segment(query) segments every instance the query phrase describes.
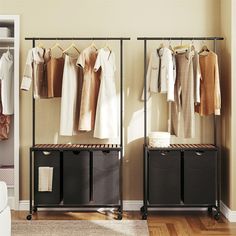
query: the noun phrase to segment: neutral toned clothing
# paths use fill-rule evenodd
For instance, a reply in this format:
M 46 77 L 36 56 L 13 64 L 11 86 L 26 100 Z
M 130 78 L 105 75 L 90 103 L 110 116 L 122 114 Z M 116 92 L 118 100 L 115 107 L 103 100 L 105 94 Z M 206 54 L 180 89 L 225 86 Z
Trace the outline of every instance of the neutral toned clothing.
M 147 71 L 147 98 L 149 98 L 151 92 L 157 93 L 158 92 L 163 93 L 167 93 L 167 101 L 174 101 L 174 95 L 175 73 L 176 75 L 175 68 L 175 59 L 172 52 L 169 48 L 163 47 L 164 48 L 157 49 L 151 53 L 150 59 Z M 144 91 L 142 95 L 142 100 L 144 100 Z
M 48 92 L 47 71 L 47 63 L 50 59 L 50 51 L 51 50 L 38 47 L 29 50 L 26 62 L 23 79 L 21 85 L 21 89 L 24 90 L 28 90 L 30 89 L 32 80 L 34 81 L 34 98 L 48 98 Z
M 48 97 L 50 98 L 57 97 L 61 97 L 62 85 L 62 81 L 64 65 L 64 59 L 63 57 L 55 58 L 51 57 L 51 58 L 47 63 L 47 73 L 48 91 Z
M 5 54 L 4 52 L 0 60 L 0 72 L 1 88 L 1 92 L 2 110 L 2 114 L 7 115 L 12 115 L 14 112 L 14 70 L 13 55 L 9 52 L 11 51 L 7 51 Z
M 76 65 L 77 58 L 73 58 L 68 55 L 65 55 L 65 61 L 63 74 L 62 89 L 61 105 L 60 126 L 60 135 L 67 136 L 71 136 L 76 133 L 78 123 L 76 122 L 78 111 L 78 106 L 77 101 L 78 93 L 79 75 L 80 77 L 79 69 Z
M 0 141 L 5 140 L 9 138 L 10 124 L 10 115 L 5 115 L 2 113 L 2 109 L 1 94 L 1 80 L 0 83 Z
M 156 49 L 151 53 L 148 65 L 146 77 L 146 82 L 147 82 L 146 86 L 147 96 L 147 100 L 150 96 L 151 92 L 156 93 L 158 92 L 158 84 L 159 72 L 160 62 L 159 49 Z M 144 91 L 143 89 L 142 98 L 140 99 L 144 100 Z
M 83 83 L 81 99 L 80 112 L 79 123 L 78 130 L 83 131 L 90 131 L 94 129 L 95 120 L 97 103 L 98 96 L 100 84 L 100 70 L 97 72 L 94 71 L 94 68 L 95 62 L 97 58 L 97 50 L 93 47 L 91 46 L 83 50 L 78 59 L 76 64 L 79 66 L 83 69 Z
M 182 111 L 184 124 L 184 138 L 193 138 L 195 135 L 195 126 L 194 103 L 194 81 L 193 64 L 193 60 L 194 52 L 192 51 L 176 54 L 176 83 L 175 90 L 176 88 L 175 95 L 176 99 L 172 106 L 172 113 L 171 111 L 172 119 L 172 124 L 173 130 L 175 135 L 179 136 L 180 115 L 180 111 Z
M 200 85 L 201 75 L 199 59 L 199 55 L 197 51 L 195 51 L 195 53 L 193 57 L 193 65 L 194 81 L 194 100 L 195 104 L 200 103 Z
M 98 54 L 94 68 L 96 72 L 101 66 L 101 80 L 98 98 L 96 113 L 94 133 L 94 137 L 102 139 L 117 138 L 118 136 L 118 121 L 119 123 L 118 114 L 118 106 L 116 93 L 115 80 L 115 72 L 116 68 L 115 63 L 115 54 L 111 51 L 103 49 L 99 50 Z
M 219 77 L 218 58 L 216 54 L 214 52 L 210 51 L 207 55 L 200 55 L 199 58 L 201 73 L 202 79 L 200 84 L 201 94 L 200 100 L 200 104 L 196 106 L 195 111 L 199 113 L 201 116 L 206 115 L 212 115 L 210 114 L 220 115 L 221 103 L 221 99 L 220 84 Z

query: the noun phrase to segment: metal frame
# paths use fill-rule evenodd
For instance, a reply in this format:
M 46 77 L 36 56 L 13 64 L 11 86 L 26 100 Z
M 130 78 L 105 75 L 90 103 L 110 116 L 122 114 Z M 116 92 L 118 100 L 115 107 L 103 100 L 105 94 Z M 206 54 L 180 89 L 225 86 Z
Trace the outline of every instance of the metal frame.
M 137 40 L 143 41 L 144 45 L 144 146 L 143 153 L 144 151 L 143 162 L 143 205 L 141 208 L 142 218 L 145 219 L 147 218 L 148 208 L 157 207 L 208 207 L 208 211 L 212 211 L 212 207 L 216 209 L 215 219 L 219 219 L 220 213 L 220 198 L 221 192 L 220 188 L 221 188 L 220 184 L 221 176 L 220 178 L 221 172 L 220 162 L 221 160 L 221 155 L 218 147 L 217 146 L 217 119 L 214 115 L 214 144 L 215 148 L 209 149 L 207 150 L 213 150 L 217 149 L 217 189 L 216 204 L 215 206 L 204 204 L 189 205 L 185 204 L 168 205 L 162 204 L 149 204 L 148 201 L 148 156 L 149 151 L 154 150 L 177 150 L 181 151 L 190 150 L 196 150 L 196 148 L 183 149 L 169 148 L 149 148 L 147 140 L 147 90 L 146 92 L 147 84 L 147 80 L 146 76 L 147 68 L 147 46 L 148 46 L 147 42 L 153 40 L 171 40 L 175 41 L 182 40 L 197 40 L 214 41 L 214 50 L 216 53 L 217 47 L 217 41 L 225 39 L 222 37 L 138 37 Z
M 35 113 L 36 107 L 34 95 L 34 89 L 32 89 L 32 146 L 30 149 L 30 164 L 29 168 L 30 178 L 29 182 L 30 186 L 30 201 L 29 214 L 26 219 L 31 220 L 33 212 L 37 210 L 38 207 L 51 208 L 49 207 L 64 208 L 72 207 L 79 208 L 89 207 L 93 208 L 100 207 L 105 207 L 109 208 L 112 207 L 116 207 L 118 211 L 118 219 L 122 219 L 123 209 L 123 176 L 122 178 L 123 170 L 122 171 L 123 163 L 123 41 L 130 40 L 130 37 L 27 37 L 24 39 L 32 41 L 32 47 L 35 47 L 36 40 L 61 40 L 65 41 L 76 40 L 82 41 L 95 40 L 102 41 L 106 40 L 113 41 L 120 41 L 120 147 L 112 148 L 106 148 L 108 147 L 100 148 L 39 148 L 35 147 L 36 142 L 35 141 L 35 135 L 36 137 L 35 128 L 36 120 Z M 44 204 L 44 205 L 33 206 L 33 184 L 32 186 L 34 176 L 33 175 L 33 169 L 32 171 L 34 160 L 34 154 L 33 156 L 35 150 L 48 150 L 46 151 L 53 150 L 61 151 L 68 150 L 82 150 L 93 151 L 97 150 L 104 151 L 104 150 L 108 151 L 110 150 L 119 152 L 119 171 L 120 175 L 119 178 L 120 204 L 116 204 L 94 205 L 93 204 L 89 205 L 60 205 L 62 204 L 54 205 L 48 205 Z

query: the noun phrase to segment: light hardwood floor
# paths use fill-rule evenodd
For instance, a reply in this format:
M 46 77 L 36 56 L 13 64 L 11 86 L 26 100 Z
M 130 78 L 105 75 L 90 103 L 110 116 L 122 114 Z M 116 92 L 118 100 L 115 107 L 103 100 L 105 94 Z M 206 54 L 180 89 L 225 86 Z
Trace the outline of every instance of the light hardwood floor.
M 228 235 L 236 235 L 236 223 L 230 223 L 222 216 L 220 220 L 216 221 L 213 217 L 204 212 L 150 212 L 147 219 L 149 230 L 151 236 L 190 236 L 213 235 L 223 236 Z M 37 213 L 34 213 L 33 220 L 99 220 L 114 219 L 114 215 L 110 212 L 106 213 L 102 212 L 84 212 L 80 213 L 74 212 L 43 212 L 41 211 Z M 124 212 L 123 216 L 123 220 L 131 219 L 138 220 L 142 218 L 139 212 Z M 12 220 L 24 220 L 29 212 L 21 211 L 12 211 Z

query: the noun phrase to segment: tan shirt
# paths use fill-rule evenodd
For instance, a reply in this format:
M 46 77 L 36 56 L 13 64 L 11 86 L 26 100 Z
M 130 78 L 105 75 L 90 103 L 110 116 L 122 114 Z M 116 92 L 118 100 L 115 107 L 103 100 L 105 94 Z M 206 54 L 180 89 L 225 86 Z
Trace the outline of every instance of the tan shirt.
M 64 58 L 62 57 L 58 58 L 52 58 L 48 61 L 47 66 L 47 73 L 48 91 L 48 97 L 50 98 L 57 97 L 61 97 L 62 87 L 62 81 L 64 65 Z
M 218 58 L 216 54 L 214 52 L 210 51 L 207 55 L 200 55 L 199 58 L 202 79 L 200 83 L 200 104 L 195 107 L 195 111 L 199 113 L 201 116 L 206 115 L 212 115 L 210 114 L 220 115 L 221 103 L 221 99 L 220 84 L 219 77 Z
M 81 97 L 80 112 L 79 123 L 78 130 L 85 131 L 90 131 L 94 129 L 95 120 L 97 103 L 99 89 L 100 87 L 100 72 L 95 72 L 94 69 L 95 62 L 97 58 L 97 50 L 93 47 L 91 46 L 83 50 L 78 59 L 76 64 L 84 69 L 83 70 L 83 75 L 84 75 L 82 91 Z

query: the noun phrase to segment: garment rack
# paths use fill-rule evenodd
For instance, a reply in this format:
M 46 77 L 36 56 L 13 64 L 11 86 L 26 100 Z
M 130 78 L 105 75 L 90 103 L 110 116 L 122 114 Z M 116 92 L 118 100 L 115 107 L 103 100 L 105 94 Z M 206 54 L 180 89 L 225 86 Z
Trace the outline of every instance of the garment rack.
M 32 41 L 32 47 L 34 48 L 36 44 L 36 41 L 55 41 L 59 40 L 66 41 L 88 41 L 92 40 L 101 41 L 119 41 L 120 45 L 120 144 L 118 145 L 85 145 L 80 145 L 75 148 L 75 145 L 67 146 L 60 145 L 48 148 L 46 143 L 46 148 L 44 145 L 36 144 L 35 139 L 36 134 L 35 131 L 35 118 L 36 120 L 35 113 L 36 107 L 33 88 L 32 91 L 32 146 L 30 149 L 30 179 L 29 183 L 30 187 L 30 200 L 29 215 L 27 215 L 27 219 L 30 220 L 32 219 L 33 212 L 37 211 L 37 207 L 33 206 L 33 194 L 32 189 L 33 183 L 32 178 L 33 172 L 32 168 L 33 162 L 33 151 L 42 150 L 56 150 L 60 151 L 67 150 L 80 150 L 95 151 L 93 150 L 110 151 L 116 150 L 120 152 L 119 165 L 119 195 L 120 199 L 119 204 L 110 204 L 88 205 L 72 205 L 71 207 L 80 207 L 84 208 L 86 207 L 90 208 L 103 207 L 112 207 L 117 208 L 118 214 L 117 219 L 121 220 L 123 212 L 123 202 L 122 177 L 123 155 L 123 91 L 123 42 L 131 39 L 128 37 L 26 37 L 25 40 Z M 61 205 L 43 205 L 39 207 L 57 207 L 61 208 L 70 206 L 65 206 Z
M 177 41 L 187 40 L 192 41 L 196 40 L 209 41 L 214 41 L 214 52 L 218 51 L 217 50 L 217 41 L 221 41 L 225 39 L 222 37 L 138 37 L 137 40 L 143 41 L 144 59 L 144 135 L 143 166 L 143 197 L 143 205 L 141 208 L 142 218 L 145 219 L 147 218 L 148 208 L 155 207 L 208 207 L 208 211 L 212 211 L 212 206 L 202 205 L 190 205 L 178 204 L 174 205 L 160 204 L 149 204 L 148 201 L 148 154 L 150 150 L 161 150 L 165 151 L 174 150 L 183 150 L 181 151 L 190 150 L 203 150 L 201 151 L 208 150 L 204 146 L 200 145 L 196 145 L 192 146 L 190 145 L 184 146 L 186 145 L 180 145 L 177 147 L 174 145 L 172 145 L 168 148 L 152 148 L 148 146 L 147 131 L 147 80 L 146 76 L 147 70 L 147 49 L 148 41 L 162 40 Z M 219 220 L 220 212 L 220 178 L 221 169 L 220 164 L 221 156 L 219 150 L 217 157 L 217 204 L 214 206 L 216 210 L 215 218 Z M 212 150 L 217 147 L 217 119 L 214 114 L 214 144 Z

